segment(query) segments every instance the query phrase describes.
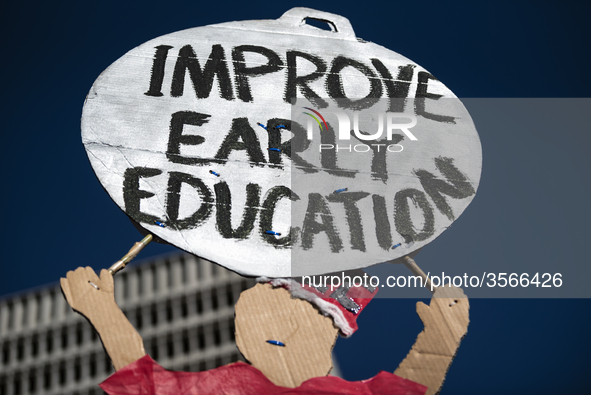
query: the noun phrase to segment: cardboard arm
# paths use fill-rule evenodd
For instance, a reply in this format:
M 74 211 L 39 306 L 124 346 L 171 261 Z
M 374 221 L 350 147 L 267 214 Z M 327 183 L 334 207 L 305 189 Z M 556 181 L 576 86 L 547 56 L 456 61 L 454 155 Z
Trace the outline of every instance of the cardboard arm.
M 413 346 L 407 356 L 401 363 L 394 373 L 399 376 L 424 385 L 428 387 L 427 395 L 437 394 L 443 385 L 447 372 L 463 338 L 467 332 L 469 321 L 469 303 L 461 288 L 456 288 L 449 285 L 435 288 L 429 307 L 421 302 L 417 302 L 417 312 L 424 324 L 424 329 L 418 336 Z
M 66 278 L 59 279 L 62 291 L 69 305 L 76 311 L 88 319 L 99 335 L 104 347 L 116 370 L 118 370 L 146 355 L 141 337 L 115 302 L 114 291 L 113 274 L 124 268 L 126 264 L 134 258 L 151 240 L 153 236 L 149 235 L 140 242 L 136 243 L 128 253 L 108 270 L 102 269 L 100 279 L 91 267 L 80 267 L 74 271 L 68 271 Z

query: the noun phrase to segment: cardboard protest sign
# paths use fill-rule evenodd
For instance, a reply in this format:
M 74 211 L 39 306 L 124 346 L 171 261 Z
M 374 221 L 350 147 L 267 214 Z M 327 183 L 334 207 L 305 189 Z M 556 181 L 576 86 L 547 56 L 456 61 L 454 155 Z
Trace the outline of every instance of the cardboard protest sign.
M 448 88 L 417 64 L 381 46 L 358 39 L 346 18 L 305 8 L 294 8 L 276 20 L 232 22 L 184 30 L 153 39 L 128 52 L 100 75 L 87 95 L 82 118 L 82 137 L 90 162 L 104 188 L 121 209 L 150 233 L 183 249 L 245 275 L 276 277 L 319 274 L 364 267 L 404 256 L 432 241 L 460 215 L 476 193 L 481 171 L 481 150 L 478 136 L 467 111 Z M 325 31 L 305 24 L 306 17 L 324 20 L 333 30 Z

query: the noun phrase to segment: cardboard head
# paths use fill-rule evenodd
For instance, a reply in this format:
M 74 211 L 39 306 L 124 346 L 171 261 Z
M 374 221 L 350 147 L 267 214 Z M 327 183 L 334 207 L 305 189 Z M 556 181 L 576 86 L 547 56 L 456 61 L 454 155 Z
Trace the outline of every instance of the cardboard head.
M 305 300 L 291 298 L 289 291 L 280 287 L 274 288 L 269 284 L 257 284 L 256 286 L 242 293 L 236 305 L 236 342 L 240 351 L 249 362 L 277 385 L 288 387 L 296 387 L 309 378 L 327 375 L 332 368 L 331 352 L 337 337 L 338 331 L 331 318 L 323 315 Z M 273 344 L 267 341 L 279 342 Z

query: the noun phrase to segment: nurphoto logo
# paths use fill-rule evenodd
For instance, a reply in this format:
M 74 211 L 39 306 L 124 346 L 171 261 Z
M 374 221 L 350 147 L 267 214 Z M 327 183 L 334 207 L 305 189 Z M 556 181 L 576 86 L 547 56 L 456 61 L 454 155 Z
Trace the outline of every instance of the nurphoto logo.
M 357 111 L 352 114 L 353 122 L 347 112 L 340 110 L 323 110 L 324 115 L 311 107 L 303 107 L 303 114 L 308 115 L 307 130 L 307 140 L 313 140 L 317 124 L 319 133 L 331 133 L 325 115 L 334 115 L 338 122 L 338 133 L 334 134 L 338 141 L 350 141 L 352 136 L 361 142 L 373 142 L 372 146 L 377 146 L 378 151 L 381 146 L 385 146 L 389 152 L 399 152 L 403 151 L 403 145 L 397 144 L 401 139 L 401 134 L 394 134 L 394 131 L 401 131 L 411 142 L 419 139 L 409 130 L 418 124 L 415 114 L 390 112 L 374 113 L 366 112 L 362 115 Z M 319 151 L 325 150 L 367 152 L 372 149 L 368 144 L 346 145 L 339 145 L 335 140 L 335 144 L 329 144 L 323 143 L 319 145 Z M 375 128 L 370 132 L 360 129 L 360 117 L 365 117 L 366 122 L 371 122 Z M 385 131 L 385 139 L 381 138 Z

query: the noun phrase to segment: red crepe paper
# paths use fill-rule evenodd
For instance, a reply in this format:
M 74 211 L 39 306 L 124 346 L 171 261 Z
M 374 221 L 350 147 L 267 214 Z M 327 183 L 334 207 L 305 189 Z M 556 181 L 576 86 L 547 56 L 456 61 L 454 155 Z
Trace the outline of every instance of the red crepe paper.
M 346 291 L 344 297 L 348 299 L 356 305 L 357 309 L 353 311 L 344 307 L 340 301 L 333 296 L 340 287 L 332 287 L 329 283 L 325 292 L 303 283 L 302 288 L 306 291 L 310 292 L 320 298 L 325 302 L 329 303 L 335 307 L 340 311 L 340 316 L 346 321 L 347 325 L 342 324 L 336 314 L 328 312 L 333 318 L 345 336 L 349 336 L 359 328 L 356 322 L 359 315 L 378 292 L 378 288 L 373 288 L 371 292 L 366 288 L 362 286 L 356 286 L 352 284 L 350 287 L 345 288 Z M 343 272 L 350 274 L 357 274 L 360 272 L 366 274 L 361 270 L 353 272 Z M 323 310 L 327 310 L 319 306 Z M 358 276 L 361 278 L 364 276 Z
M 166 370 L 155 362 L 150 356 L 147 355 L 115 373 L 99 386 L 110 395 L 220 395 L 326 395 L 330 394 L 361 395 L 377 395 L 381 394 L 398 395 L 424 395 L 428 387 L 383 371 L 374 377 L 363 381 L 349 382 L 333 376 L 311 378 L 295 389 L 277 386 L 270 381 L 257 369 L 247 364 L 240 362 L 235 363 L 204 372 L 175 372 Z

